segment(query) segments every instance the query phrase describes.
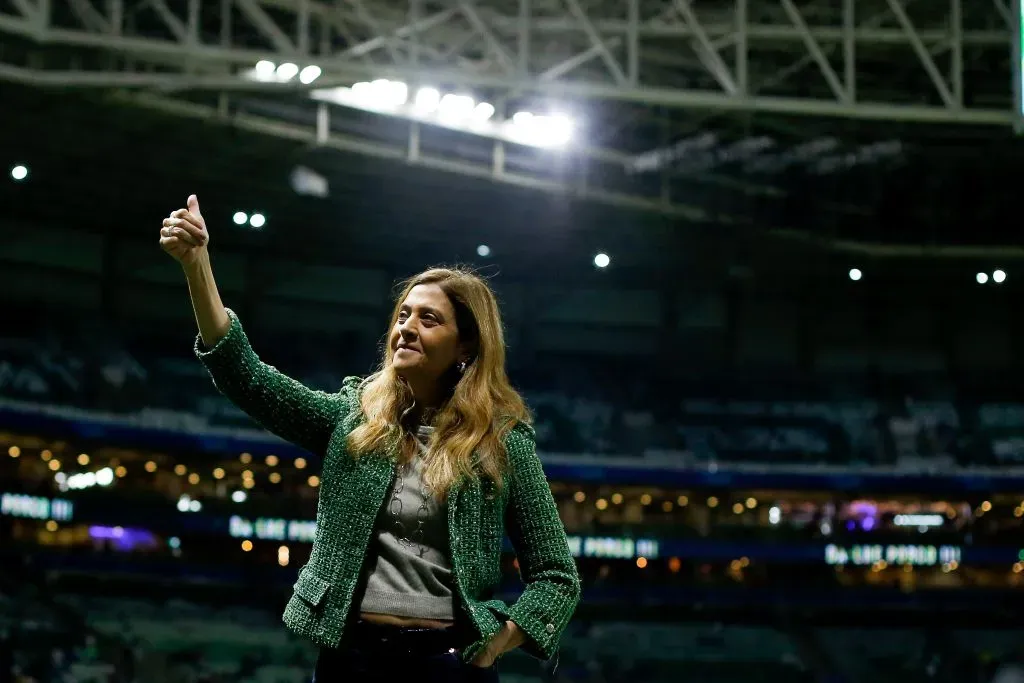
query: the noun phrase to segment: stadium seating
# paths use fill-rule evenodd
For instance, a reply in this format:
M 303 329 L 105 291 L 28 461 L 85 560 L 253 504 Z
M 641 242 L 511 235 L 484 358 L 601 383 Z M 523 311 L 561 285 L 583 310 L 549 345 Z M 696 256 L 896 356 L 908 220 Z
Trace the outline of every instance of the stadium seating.
M 1014 465 L 1024 462 L 1024 405 L 1000 401 L 956 402 L 936 390 L 920 399 L 880 397 L 866 391 L 849 390 L 836 378 L 822 379 L 815 385 L 773 381 L 770 390 L 758 390 L 763 383 L 744 384 L 741 377 L 719 382 L 666 383 L 664 379 L 610 366 L 595 369 L 584 362 L 561 359 L 547 367 L 512 368 L 513 381 L 522 388 L 536 417 L 539 447 L 547 453 L 660 458 L 684 463 L 735 462 L 770 464 L 824 464 L 948 469 L 955 465 Z M 189 431 L 254 429 L 250 419 L 217 393 L 201 365 L 190 355 L 189 336 L 178 334 L 181 344 L 127 346 L 108 334 L 99 344 L 94 333 L 70 323 L 61 335 L 54 329 L 38 338 L 0 339 L 0 407 L 51 406 L 74 408 L 151 427 Z M 267 345 L 265 358 L 285 360 L 284 369 L 314 388 L 336 389 L 345 374 L 365 374 L 371 367 L 366 358 L 337 361 L 337 367 L 305 367 L 298 354 Z

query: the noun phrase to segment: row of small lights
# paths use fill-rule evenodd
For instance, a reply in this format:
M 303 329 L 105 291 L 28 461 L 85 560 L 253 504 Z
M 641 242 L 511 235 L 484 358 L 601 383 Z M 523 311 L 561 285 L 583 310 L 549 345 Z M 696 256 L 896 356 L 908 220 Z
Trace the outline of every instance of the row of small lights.
M 872 573 L 879 573 L 890 567 L 889 563 L 884 560 L 879 560 L 871 565 L 870 569 Z M 941 564 L 941 572 L 948 573 L 958 570 L 960 566 L 956 560 L 951 562 Z M 905 564 L 901 566 L 904 573 L 912 573 L 916 570 L 912 564 Z M 844 565 L 836 565 L 836 571 L 844 571 Z M 1017 572 L 1016 567 L 1013 571 Z
M 1000 269 L 996 269 L 990 275 L 985 272 L 976 272 L 975 279 L 978 284 L 985 284 L 990 281 L 996 284 L 1002 284 L 1006 279 L 1006 272 Z M 851 268 L 848 273 L 849 279 L 853 281 L 860 281 L 863 277 L 863 272 L 857 268 Z
M 266 223 L 266 218 L 264 214 L 257 212 L 250 214 L 243 211 L 238 211 L 233 214 L 233 222 L 237 225 L 241 226 L 247 223 L 252 227 L 258 229 L 263 227 Z
M 467 126 L 471 131 L 473 126 L 486 124 L 495 115 L 495 107 L 487 101 L 476 102 L 469 94 L 442 93 L 436 88 L 425 86 L 418 89 L 412 99 L 412 113 L 420 117 L 434 116 L 439 123 Z M 560 146 L 569 142 L 573 133 L 573 124 L 569 118 L 561 114 L 539 115 L 529 111 L 518 111 L 503 123 L 511 137 L 529 143 L 547 146 Z M 361 82 L 354 84 L 350 90 L 358 102 L 386 110 L 396 110 L 410 102 L 409 87 L 401 81 L 378 79 L 371 82 Z
M 412 99 L 412 113 L 419 117 L 436 116 L 438 122 L 447 125 L 457 124 L 472 129 L 474 125 L 486 124 L 495 115 L 495 106 L 485 101 L 478 102 L 467 94 L 443 93 L 435 87 L 424 86 L 419 88 Z M 573 124 L 569 118 L 560 114 L 540 115 L 527 111 L 519 111 L 505 122 L 508 134 L 528 144 L 539 144 L 543 146 L 558 146 L 566 144 L 572 138 Z M 347 89 L 357 103 L 377 109 L 395 111 L 409 103 L 409 86 L 399 80 L 377 79 L 373 81 L 359 82 Z M 297 78 L 303 85 L 309 85 L 319 78 L 323 71 L 314 63 L 303 67 L 291 62 L 277 64 L 268 60 L 260 60 L 250 74 L 259 82 L 288 83 Z
M 54 457 L 53 453 L 49 449 L 45 449 L 40 452 L 40 459 L 48 463 L 47 468 L 55 472 L 61 470 L 62 464 L 60 460 Z M 123 465 L 117 464 L 113 471 L 114 476 L 121 478 L 127 475 L 127 470 Z M 82 453 L 77 456 L 76 460 L 80 466 L 87 466 L 91 460 L 88 454 Z M 21 449 L 17 445 L 13 445 L 8 448 L 8 455 L 13 458 L 18 458 L 21 454 Z
M 687 495 L 679 495 L 675 502 L 665 500 L 661 506 L 663 511 L 670 512 L 674 506 L 685 507 L 690 503 Z M 758 501 L 752 497 L 748 497 L 744 503 L 738 502 L 733 505 L 733 513 L 740 514 L 747 509 L 751 510 L 757 507 Z M 595 500 L 595 507 L 599 510 L 606 510 L 609 505 L 609 499 L 602 497 Z M 610 498 L 611 505 L 621 505 L 625 501 L 622 493 L 614 493 Z M 644 493 L 640 497 L 640 505 L 647 506 L 654 502 L 651 494 Z M 710 508 L 716 508 L 720 503 L 717 496 L 709 496 L 706 501 L 706 505 Z M 573 498 L 575 502 L 582 503 L 586 501 L 586 493 L 582 491 L 576 491 Z
M 185 465 L 178 463 L 173 470 L 177 476 L 188 476 L 188 482 L 193 485 L 197 485 L 201 480 L 201 475 L 197 472 L 189 472 Z M 62 466 L 61 461 L 53 456 L 51 450 L 45 449 L 40 452 L 40 458 L 47 463 L 50 470 L 56 472 L 60 470 Z M 250 489 L 255 486 L 254 473 L 250 470 L 246 470 L 241 473 L 243 488 Z M 118 464 L 112 471 L 115 477 L 122 478 L 128 474 L 125 466 Z M 90 455 L 82 453 L 77 456 L 76 461 L 80 466 L 87 466 L 91 460 Z M 222 480 L 227 475 L 223 467 L 216 467 L 212 472 L 213 479 Z M 19 446 L 13 445 L 8 448 L 8 455 L 13 458 L 21 457 L 22 452 Z M 150 460 L 144 464 L 145 472 L 154 473 L 158 470 L 157 462 Z M 280 459 L 275 455 L 269 455 L 264 459 L 268 467 L 276 467 Z M 313 475 L 306 480 L 308 485 L 313 488 L 320 486 L 320 477 Z M 267 479 L 274 484 L 280 483 L 282 478 L 280 472 L 272 472 Z M 294 462 L 296 469 L 304 469 L 307 465 L 306 459 L 299 457 Z M 244 452 L 240 457 L 241 463 L 246 464 L 252 463 L 252 455 Z M 243 502 L 244 498 L 235 502 Z
M 178 463 L 173 470 L 178 477 L 188 475 L 189 484 L 196 485 L 201 481 L 201 475 L 197 472 L 189 472 L 186 465 Z M 241 473 L 242 485 L 245 489 L 252 489 L 255 485 L 255 475 L 251 470 L 247 469 Z M 269 467 L 276 467 L 280 462 L 278 456 L 272 454 L 265 457 L 264 463 Z M 216 467 L 212 472 L 213 479 L 222 480 L 227 475 L 223 467 Z M 276 484 L 282 482 L 282 475 L 276 471 L 270 473 L 268 477 L 269 483 Z M 320 485 L 320 478 L 316 475 L 310 475 L 307 480 L 309 486 L 315 488 Z M 306 469 L 307 463 L 304 458 L 299 457 L 294 460 L 295 469 Z M 252 464 L 253 456 L 248 453 L 242 453 L 239 460 L 244 464 Z M 156 462 L 148 461 L 144 467 L 147 472 L 154 473 L 158 468 Z M 244 502 L 245 498 L 244 492 L 236 491 L 231 498 L 236 502 Z
M 201 480 L 201 475 L 197 472 L 189 472 L 186 465 L 179 463 L 172 469 L 177 476 L 188 476 L 189 483 L 196 486 Z M 732 507 L 734 513 L 740 514 L 746 509 L 754 510 L 759 504 L 756 498 L 749 497 L 743 502 L 735 502 Z M 55 458 L 50 450 L 45 449 L 40 452 L 40 459 L 49 463 L 48 468 L 54 471 L 61 470 L 61 462 Z M 246 469 L 241 474 L 245 488 L 252 488 L 255 484 L 253 471 Z M 980 503 L 975 510 L 976 516 L 981 516 L 993 509 L 991 501 L 985 500 Z M 276 467 L 281 462 L 277 455 L 271 454 L 264 457 L 264 463 L 269 467 Z M 624 494 L 616 492 L 610 496 L 610 503 L 618 506 L 624 502 Z M 81 453 L 75 459 L 80 466 L 87 466 L 91 460 L 89 454 Z M 606 510 L 609 504 L 609 499 L 601 497 L 595 500 L 595 507 L 600 510 Z M 1019 518 L 1024 517 L 1024 500 L 1012 509 L 1014 517 Z M 227 476 L 223 467 L 216 467 L 212 472 L 213 479 L 220 480 Z M 717 508 L 720 503 L 718 496 L 709 496 L 705 502 L 708 508 Z M 640 496 L 640 505 L 647 506 L 653 503 L 653 496 L 647 492 Z M 147 473 L 155 473 L 159 467 L 155 461 L 151 460 L 145 463 L 144 468 Z M 21 449 L 16 444 L 8 447 L 8 455 L 13 458 L 21 456 Z M 574 493 L 573 500 L 578 503 L 584 503 L 587 497 L 585 491 L 579 490 Z M 128 470 L 119 463 L 113 471 L 115 476 L 120 478 L 126 476 Z M 294 462 L 295 469 L 306 469 L 308 463 L 303 457 L 297 457 Z M 689 496 L 679 495 L 674 503 L 683 508 L 689 504 Z M 252 454 L 245 452 L 239 455 L 240 462 L 247 465 L 253 462 Z M 273 472 L 267 477 L 272 484 L 281 483 L 281 473 Z M 313 475 L 308 478 L 307 483 L 314 488 L 320 485 L 320 477 Z M 663 501 L 661 508 L 667 512 L 673 509 L 673 501 Z M 955 512 L 950 510 L 948 516 L 954 516 Z M 773 507 L 772 512 L 778 509 Z
M 276 82 L 285 83 L 290 82 L 297 77 L 302 84 L 307 85 L 313 83 L 322 73 L 322 69 L 314 63 L 300 68 L 296 63 L 286 62 L 278 65 L 268 60 L 261 60 L 256 64 L 253 74 L 257 80 L 264 82 Z
M 736 515 L 741 514 L 745 511 L 755 509 L 759 504 L 755 497 L 749 497 L 743 502 L 737 502 L 732 505 L 732 510 Z M 666 500 L 662 502 L 661 507 L 663 511 L 670 512 L 675 506 L 684 507 L 690 503 L 688 496 L 684 495 L 679 495 L 675 502 Z M 976 507 L 975 514 L 979 517 L 992 510 L 992 503 L 986 499 Z M 772 506 L 769 511 L 770 523 L 777 524 L 781 518 L 781 509 L 776 506 Z M 602 497 L 595 499 L 595 508 L 599 510 L 606 510 L 609 506 L 609 499 Z M 705 502 L 707 507 L 713 509 L 719 507 L 720 501 L 717 496 L 709 496 Z M 625 501 L 622 493 L 614 493 L 610 498 L 611 505 L 620 505 Z M 1024 500 L 1012 510 L 1015 518 L 1024 518 Z M 647 506 L 653 503 L 653 498 L 651 494 L 645 493 L 640 496 L 640 505 Z M 575 491 L 573 498 L 576 503 L 584 503 L 587 497 L 585 491 Z M 955 511 L 949 510 L 946 515 L 951 518 L 955 518 Z

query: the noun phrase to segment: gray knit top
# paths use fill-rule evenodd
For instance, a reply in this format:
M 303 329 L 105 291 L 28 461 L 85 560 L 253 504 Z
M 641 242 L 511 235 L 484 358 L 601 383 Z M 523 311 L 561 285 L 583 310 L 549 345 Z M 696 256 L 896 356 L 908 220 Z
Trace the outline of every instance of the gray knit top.
M 424 488 L 421 476 L 428 442 L 433 431 L 433 427 L 419 426 L 417 434 L 420 444 L 420 453 L 405 465 L 399 465 L 375 524 L 364 569 L 366 578 L 365 591 L 360 607 L 361 612 L 440 620 L 452 620 L 454 616 L 454 590 L 449 548 L 446 507 Z

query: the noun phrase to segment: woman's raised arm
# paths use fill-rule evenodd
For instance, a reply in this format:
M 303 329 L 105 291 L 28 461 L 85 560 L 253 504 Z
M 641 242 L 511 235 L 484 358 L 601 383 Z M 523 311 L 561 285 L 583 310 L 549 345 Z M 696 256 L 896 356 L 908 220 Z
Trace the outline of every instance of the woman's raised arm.
M 160 246 L 181 264 L 185 273 L 199 333 L 195 346 L 195 353 L 208 369 L 218 390 L 267 430 L 314 453 L 323 454 L 339 417 L 347 410 L 355 393 L 347 382 L 347 390 L 333 394 L 312 390 L 260 360 L 251 347 L 236 315 L 223 305 L 213 274 L 208 251 L 209 234 L 195 195 L 190 195 L 186 208 L 175 211 L 162 222 Z

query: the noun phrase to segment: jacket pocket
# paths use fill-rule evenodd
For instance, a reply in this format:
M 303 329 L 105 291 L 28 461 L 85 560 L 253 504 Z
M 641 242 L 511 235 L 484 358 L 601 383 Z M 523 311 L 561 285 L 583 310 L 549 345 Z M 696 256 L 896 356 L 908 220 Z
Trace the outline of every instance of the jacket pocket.
M 307 567 L 300 574 L 293 588 L 295 595 L 297 596 L 311 607 L 315 609 L 321 607 L 331 587 L 330 583 L 318 577 Z

